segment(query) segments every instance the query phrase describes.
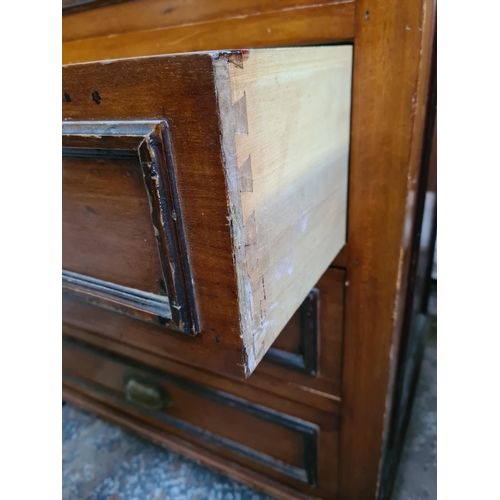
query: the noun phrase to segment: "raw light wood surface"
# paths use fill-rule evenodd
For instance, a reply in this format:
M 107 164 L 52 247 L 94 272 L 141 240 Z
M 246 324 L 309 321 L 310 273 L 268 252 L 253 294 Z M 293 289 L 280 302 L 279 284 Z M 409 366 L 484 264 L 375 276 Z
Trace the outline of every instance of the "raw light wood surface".
M 317 360 L 317 373 L 313 376 L 274 365 L 265 359 L 259 365 L 248 381 L 264 388 L 275 379 L 283 380 L 290 387 L 301 388 L 298 397 L 303 399 L 306 395 L 299 395 L 307 392 L 325 397 L 333 397 L 340 401 L 341 393 L 341 375 L 344 310 L 345 272 L 339 269 L 329 268 L 314 287 L 319 291 L 318 304 Z M 297 352 L 297 344 L 296 339 L 299 333 L 293 330 L 301 329 L 290 322 L 277 338 L 272 347 L 283 345 L 287 346 L 286 341 Z
M 293 45 L 314 45 L 352 40 L 354 33 L 354 0 L 237 0 L 208 1 L 204 0 L 143 0 L 83 11 L 63 16 L 63 64 L 150 55 L 209 50 L 220 50 L 240 48 L 274 47 Z
M 250 372 L 254 369 L 303 300 L 345 243 L 346 220 L 352 47 L 348 46 L 244 51 L 236 56 L 215 59 L 216 82 L 221 120 L 224 161 L 227 178 L 231 226 L 233 236 L 243 338 Z
M 186 228 L 198 252 L 190 256 L 200 296 L 226 304 L 225 309 L 216 309 L 213 302 L 201 312 L 214 320 L 214 330 L 204 330 L 197 339 L 166 333 L 140 322 L 74 302 L 65 303 L 65 334 L 151 366 L 232 393 L 265 406 L 284 409 L 298 418 L 330 425 L 340 417 L 339 443 L 334 439 L 319 442 L 319 452 L 328 458 L 323 474 L 332 474 L 339 462 L 339 480 L 331 477 L 332 490 L 310 494 L 315 498 L 350 500 L 374 500 L 380 492 L 381 474 L 397 376 L 396 367 L 407 310 L 408 288 L 411 284 L 412 243 L 419 231 L 415 203 L 420 188 L 419 175 L 432 21 L 435 14 L 435 0 L 360 0 L 352 1 L 296 0 L 141 0 L 63 16 L 63 62 L 68 63 L 203 50 L 352 43 L 354 48 L 353 86 L 347 242 L 333 264 L 345 269 L 346 301 L 344 329 L 341 393 L 335 397 L 317 389 L 322 373 L 309 384 L 302 382 L 304 376 L 263 362 L 247 381 L 241 381 L 241 339 L 232 319 L 237 311 L 237 281 L 229 266 L 218 266 L 217 255 L 232 247 L 226 232 L 227 212 L 218 206 L 221 186 L 226 185 L 221 158 L 212 152 L 221 132 L 216 118 L 185 141 L 175 119 L 171 130 L 178 141 L 175 156 L 199 165 L 198 173 L 182 171 L 178 177 L 182 192 L 197 195 L 185 209 L 194 222 Z M 194 444 L 109 406 L 105 399 L 98 400 L 66 386 L 63 393 L 72 401 L 142 435 L 283 498 L 304 498 L 304 494 L 277 480 L 258 473 L 198 443 Z M 124 62 L 108 64 L 106 77 L 114 82 L 123 104 L 110 108 L 108 100 L 88 107 L 92 120 L 109 116 L 146 118 L 130 96 L 140 96 L 139 102 L 154 118 L 163 119 L 172 103 L 172 87 L 180 88 L 178 78 L 170 78 L 169 85 L 149 91 L 144 82 L 163 72 L 152 60 L 141 68 L 142 82 Z M 189 70 L 183 93 L 184 121 L 192 123 L 197 110 L 217 109 L 218 103 L 204 78 L 196 78 Z M 112 89 L 95 72 L 81 88 L 86 100 L 95 89 L 94 83 Z M 332 322 L 338 317 L 335 304 L 321 302 Z M 200 192 L 216 190 L 207 204 L 199 203 Z M 120 80 L 114 64 L 124 64 L 126 77 Z M 212 219 L 201 218 L 201 208 L 209 205 Z M 213 62 L 198 61 L 213 77 Z M 188 144 L 194 140 L 198 147 L 189 152 Z M 336 294 L 326 300 L 338 300 Z
M 110 122 L 133 123 L 137 120 L 159 120 L 168 124 L 185 244 L 200 327 L 196 339 L 174 339 L 154 330 L 148 335 L 141 334 L 139 343 L 152 342 L 166 350 L 179 349 L 193 360 L 204 359 L 208 366 L 226 373 L 250 374 L 345 243 L 352 50 L 351 46 L 339 46 L 186 54 L 65 66 L 63 73 L 63 117 L 68 121 Z M 101 325 L 102 310 L 90 316 L 78 312 L 80 306 L 69 299 L 65 304 L 65 318 L 72 322 L 84 321 L 82 326 L 112 330 L 112 336 L 122 338 L 131 330 L 123 327 L 121 318 L 111 316 Z M 119 199 L 121 195 L 114 184 L 109 184 L 108 199 Z M 136 338 L 144 325 L 136 325 L 133 334 Z M 89 214 L 86 218 L 79 226 L 85 230 Z

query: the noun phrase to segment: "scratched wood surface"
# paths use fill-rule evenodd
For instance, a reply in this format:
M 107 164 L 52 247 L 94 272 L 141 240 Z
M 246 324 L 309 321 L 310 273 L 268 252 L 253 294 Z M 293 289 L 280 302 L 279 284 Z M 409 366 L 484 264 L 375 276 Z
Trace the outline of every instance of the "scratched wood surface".
M 67 324 L 64 329 L 74 337 L 153 366 L 188 377 L 271 406 L 280 396 L 284 398 L 286 411 L 291 411 L 288 402 L 300 398 L 306 406 L 328 412 L 326 420 L 341 412 L 340 444 L 324 443 L 319 448 L 339 460 L 340 471 L 339 488 L 323 498 L 370 500 L 376 497 L 379 485 L 385 434 L 390 416 L 399 339 L 402 331 L 409 280 L 410 242 L 419 229 L 412 203 L 412 193 L 419 189 L 418 174 L 426 91 L 426 67 L 429 52 L 430 26 L 435 10 L 435 2 L 424 0 L 405 2 L 397 0 L 359 0 L 346 2 L 253 0 L 210 2 L 204 0 L 176 1 L 144 0 L 63 16 L 63 61 L 67 63 L 187 51 L 353 42 L 356 54 L 353 71 L 353 111 L 347 244 L 336 259 L 335 264 L 346 269 L 346 301 L 342 373 L 342 400 L 333 400 L 293 385 L 290 381 L 259 376 L 263 363 L 245 383 L 236 383 L 239 374 L 220 375 L 205 369 L 206 359 L 202 344 L 180 344 L 173 336 L 174 350 L 193 362 L 193 366 L 172 360 L 158 338 L 152 345 L 164 356 L 155 356 L 140 343 L 152 333 L 124 324 L 110 328 L 108 315 L 86 329 Z M 195 447 L 110 409 L 104 402 L 98 403 L 80 394 L 71 394 L 75 402 L 157 441 L 284 498 L 303 498 L 301 494 L 280 483 L 266 479 L 216 453 L 209 453 L 199 445 Z M 75 315 L 89 315 L 89 310 L 72 309 Z
M 62 24 L 63 36 L 63 64 L 149 55 L 196 51 L 242 48 L 273 47 L 293 45 L 313 45 L 352 40 L 354 36 L 354 0 L 224 0 L 220 1 L 194 0 L 141 0 L 64 15 Z
M 245 51 L 236 59 L 219 58 L 215 62 L 216 80 L 221 118 L 224 156 L 233 235 L 235 240 L 235 256 L 243 334 L 252 333 L 243 338 L 250 368 L 257 364 L 345 243 L 352 51 L 350 46 Z
M 63 74 L 63 119 L 102 121 L 165 120 L 168 124 L 180 206 L 201 331 L 196 339 L 172 338 L 153 329 L 138 340 L 182 352 L 193 360 L 204 359 L 209 366 L 222 372 L 250 374 L 345 243 L 347 172 L 349 134 L 351 46 L 193 54 L 112 61 L 108 63 L 66 65 Z M 102 310 L 87 318 L 78 313 L 79 305 L 68 300 L 64 303 L 67 321 L 81 321 L 97 329 Z M 94 195 L 102 191 L 101 170 L 94 165 L 94 176 L 86 174 L 86 184 Z M 124 194 L 116 182 L 105 183 L 107 209 Z M 87 262 L 82 265 L 92 277 L 113 257 L 108 253 L 99 254 L 91 263 L 100 265 L 96 270 Z M 125 335 L 119 325 L 122 319 L 110 317 L 106 327 L 116 337 Z M 103 229 L 114 226 L 114 212 L 99 211 Z M 147 242 L 136 238 L 127 240 L 136 259 Z M 114 233 L 104 230 L 90 243 L 103 245 Z M 66 206 L 77 206 L 78 191 L 66 192 Z M 127 266 L 120 265 L 115 274 L 128 274 Z M 79 240 L 73 231 L 70 235 L 72 241 Z M 137 325 L 134 335 L 145 326 Z M 88 226 L 80 220 L 82 231 Z M 157 250 L 150 257 L 157 259 Z
M 93 354 L 92 349 L 78 349 L 72 344 L 63 343 L 63 374 L 87 381 L 100 384 L 105 388 L 122 395 L 125 391 L 124 379 L 131 378 L 138 381 L 150 382 L 153 387 L 164 389 L 165 399 L 174 404 L 165 408 L 167 414 L 225 438 L 237 441 L 244 445 L 295 466 L 301 466 L 301 442 L 300 435 L 288 429 L 262 421 L 250 415 L 214 402 L 188 391 L 184 387 L 169 383 L 121 362 Z M 266 437 L 266 433 L 276 433 L 277 443 L 270 442 Z M 205 407 L 205 412 L 200 412 L 195 409 L 200 405 Z M 247 432 L 241 432 L 239 425 L 243 425 Z M 136 411 L 140 414 L 140 408 Z
M 167 333 L 161 328 L 146 328 L 146 323 L 134 321 L 125 329 L 123 316 L 96 308 L 85 308 L 83 303 L 68 299 L 63 300 L 63 320 L 85 325 L 93 331 L 102 329 L 115 338 L 127 337 L 130 329 L 138 345 L 146 343 L 162 352 L 173 348 L 187 356 L 207 363 L 223 372 L 242 373 L 242 351 L 238 320 L 239 311 L 234 267 L 230 259 L 221 262 L 219 257 L 232 255 L 232 241 L 227 221 L 227 209 L 224 195 L 226 186 L 220 151 L 220 139 L 217 104 L 213 79 L 213 62 L 209 54 L 174 57 L 115 61 L 106 65 L 96 64 L 73 65 L 63 68 L 63 93 L 70 96 L 70 102 L 63 98 L 63 119 L 73 121 L 98 120 L 168 120 L 174 154 L 175 165 L 193 166 L 197 168 L 179 168 L 177 174 L 179 197 L 183 207 L 183 218 L 193 279 L 195 283 L 195 296 L 202 327 L 199 335 L 195 339 L 180 333 Z M 92 98 L 92 94 L 97 91 L 101 97 L 98 105 Z

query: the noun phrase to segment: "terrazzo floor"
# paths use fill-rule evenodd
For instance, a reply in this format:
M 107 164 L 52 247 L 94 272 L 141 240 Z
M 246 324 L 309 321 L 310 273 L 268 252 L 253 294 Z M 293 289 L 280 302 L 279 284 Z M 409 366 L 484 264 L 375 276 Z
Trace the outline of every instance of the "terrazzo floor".
M 220 475 L 192 461 L 146 441 L 73 406 L 67 403 L 62 409 L 63 415 L 62 438 L 63 442 L 62 495 L 63 500 L 270 500 L 269 496 Z M 393 500 L 435 500 L 437 478 L 436 453 L 436 422 L 437 418 L 436 387 L 437 350 L 436 345 L 436 322 L 434 318 L 429 336 L 400 466 L 394 489 Z

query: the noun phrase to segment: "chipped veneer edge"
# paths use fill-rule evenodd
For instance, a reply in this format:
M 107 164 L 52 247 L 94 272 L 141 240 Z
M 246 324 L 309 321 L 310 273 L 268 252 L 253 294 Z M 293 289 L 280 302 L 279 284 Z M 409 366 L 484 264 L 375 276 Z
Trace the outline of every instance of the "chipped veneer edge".
M 230 64 L 235 64 L 242 68 L 242 62 L 248 55 L 248 51 L 239 51 L 234 53 L 217 52 L 213 54 L 213 62 L 216 96 L 219 109 L 219 121 L 221 133 L 221 141 L 227 196 L 228 215 L 233 247 L 233 260 L 236 271 L 240 316 L 239 314 L 240 329 L 243 347 L 243 365 L 246 378 L 250 375 L 257 365 L 254 342 L 251 334 L 253 321 L 252 317 L 253 305 L 252 287 L 249 278 L 246 274 L 246 256 L 245 247 L 246 239 L 240 195 L 240 179 L 235 137 L 235 133 L 239 131 L 241 123 L 238 115 L 242 113 L 241 106 L 246 103 L 232 103 L 230 80 Z

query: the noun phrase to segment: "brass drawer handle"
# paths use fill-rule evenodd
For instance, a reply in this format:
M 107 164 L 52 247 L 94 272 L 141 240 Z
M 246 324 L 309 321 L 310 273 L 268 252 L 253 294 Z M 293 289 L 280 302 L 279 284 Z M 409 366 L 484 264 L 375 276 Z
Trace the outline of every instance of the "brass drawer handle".
M 144 408 L 150 410 L 159 410 L 165 407 L 172 407 L 173 403 L 167 393 L 159 387 L 145 381 L 140 381 L 134 378 L 131 378 L 126 381 L 125 388 L 125 392 L 127 400 Z

